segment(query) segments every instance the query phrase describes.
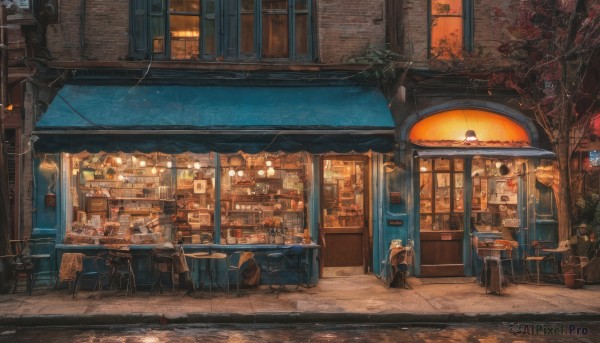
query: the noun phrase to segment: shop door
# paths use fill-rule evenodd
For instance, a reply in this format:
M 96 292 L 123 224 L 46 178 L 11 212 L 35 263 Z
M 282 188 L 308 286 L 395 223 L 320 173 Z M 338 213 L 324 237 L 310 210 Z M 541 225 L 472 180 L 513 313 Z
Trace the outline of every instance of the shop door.
M 435 158 L 437 159 L 419 159 L 419 172 L 420 238 L 420 250 L 421 276 L 427 277 L 446 276 L 464 276 L 463 249 L 464 230 L 462 225 L 464 216 L 464 198 L 463 185 L 464 176 L 463 167 L 465 162 L 461 159 Z
M 367 180 L 368 160 L 366 156 L 327 156 L 322 159 L 321 168 L 321 215 L 321 231 L 324 248 L 322 261 L 324 269 L 324 275 L 342 275 L 363 274 L 367 271 L 367 257 L 370 250 L 368 246 L 368 209 L 367 202 L 369 193 Z

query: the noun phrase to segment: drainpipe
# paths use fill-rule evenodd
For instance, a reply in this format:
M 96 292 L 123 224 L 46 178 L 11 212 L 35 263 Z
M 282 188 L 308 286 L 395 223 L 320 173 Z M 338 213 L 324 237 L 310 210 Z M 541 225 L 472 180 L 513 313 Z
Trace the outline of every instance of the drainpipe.
M 83 61 L 84 57 L 84 52 L 85 44 L 84 40 L 85 28 L 85 0 L 81 0 L 80 9 L 80 57 Z
M 7 14 L 5 6 L 0 3 L 0 54 L 1 58 L 0 65 L 0 71 L 1 75 L 0 82 L 0 172 L 0 255 L 7 255 L 9 251 L 10 227 L 11 227 L 9 203 L 8 171 L 6 165 L 6 161 L 7 155 L 4 146 L 5 139 L 4 120 L 6 111 L 5 107 L 8 101 L 7 92 L 8 81 L 7 42 L 6 36 Z

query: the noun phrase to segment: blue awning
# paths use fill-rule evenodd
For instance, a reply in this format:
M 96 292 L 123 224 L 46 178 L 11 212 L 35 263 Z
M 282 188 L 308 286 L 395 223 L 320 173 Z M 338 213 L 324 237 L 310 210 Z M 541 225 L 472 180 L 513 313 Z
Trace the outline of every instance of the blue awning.
M 430 149 L 416 150 L 417 156 L 430 158 L 437 157 L 513 157 L 534 158 L 553 159 L 557 157 L 553 152 L 533 147 L 522 147 L 520 148 L 448 148 Z
M 38 152 L 121 151 L 132 151 L 177 153 L 182 152 L 235 152 L 240 150 L 251 153 L 263 151 L 307 151 L 317 153 L 328 152 L 369 151 L 388 152 L 393 150 L 394 138 L 394 122 L 384 97 L 375 87 L 345 86 L 261 87 L 156 85 L 148 86 L 93 85 L 66 85 L 59 92 L 36 126 L 35 134 L 40 138 L 34 145 Z

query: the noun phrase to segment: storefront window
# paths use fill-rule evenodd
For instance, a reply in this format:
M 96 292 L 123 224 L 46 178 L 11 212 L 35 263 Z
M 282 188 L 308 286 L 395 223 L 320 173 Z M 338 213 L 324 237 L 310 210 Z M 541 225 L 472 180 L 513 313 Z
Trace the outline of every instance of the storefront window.
M 346 156 L 341 158 L 329 158 L 324 160 L 323 167 L 323 203 L 324 227 L 329 228 L 344 228 L 353 227 L 357 228 L 365 226 L 365 189 L 364 180 L 366 169 L 366 162 L 363 156 L 350 157 Z
M 517 206 L 518 183 L 516 169 L 516 161 L 513 159 L 495 159 L 475 158 L 472 163 L 472 185 L 473 189 L 472 206 L 472 220 L 478 231 L 502 231 L 502 227 L 517 227 L 520 225 L 518 217 Z
M 463 213 L 464 209 L 463 188 L 463 171 L 464 161 L 460 159 L 437 158 L 435 159 L 420 159 L 420 227 L 422 231 L 439 231 L 458 230 L 462 229 Z
M 211 213 L 214 209 L 214 168 L 212 164 L 214 157 L 210 154 L 203 155 L 195 154 L 169 155 L 157 153 L 150 154 L 136 153 L 102 153 L 92 154 L 85 152 L 70 157 L 70 201 L 73 207 L 73 215 L 66 237 L 66 243 L 111 244 L 134 243 L 138 244 L 171 241 L 179 234 L 178 240 L 186 240 L 191 243 L 211 243 L 213 239 L 214 221 Z
M 221 244 L 280 244 L 301 243 L 306 240 L 305 236 L 307 212 L 307 203 L 309 172 L 309 159 L 307 153 L 283 154 L 251 154 L 240 153 L 229 155 L 221 155 Z

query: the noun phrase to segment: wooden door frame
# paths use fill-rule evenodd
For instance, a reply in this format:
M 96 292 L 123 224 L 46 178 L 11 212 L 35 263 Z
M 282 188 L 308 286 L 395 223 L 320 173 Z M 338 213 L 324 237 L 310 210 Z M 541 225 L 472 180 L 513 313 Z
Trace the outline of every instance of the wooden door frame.
M 363 272 L 366 274 L 369 270 L 372 251 L 370 244 L 370 240 L 369 231 L 370 233 L 369 223 L 371 215 L 370 207 L 371 189 L 371 159 L 367 154 L 355 155 L 333 154 L 328 154 L 319 156 L 319 173 L 318 177 L 319 195 L 319 221 L 319 243 L 322 247 L 321 252 L 321 257 L 319 260 L 319 277 L 322 277 L 326 250 L 326 242 L 325 238 L 326 230 L 324 226 L 323 210 L 324 196 L 323 188 L 324 182 L 324 160 L 362 161 L 365 162 L 365 169 L 363 175 L 363 206 L 364 220 L 362 228 Z M 353 230 L 349 228 L 350 231 L 355 231 Z M 357 228 L 356 233 L 359 233 Z

